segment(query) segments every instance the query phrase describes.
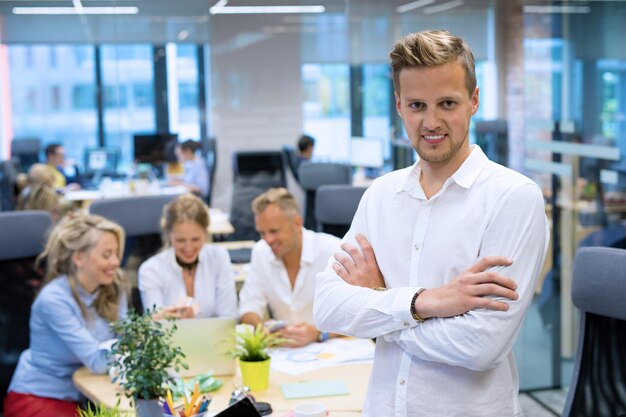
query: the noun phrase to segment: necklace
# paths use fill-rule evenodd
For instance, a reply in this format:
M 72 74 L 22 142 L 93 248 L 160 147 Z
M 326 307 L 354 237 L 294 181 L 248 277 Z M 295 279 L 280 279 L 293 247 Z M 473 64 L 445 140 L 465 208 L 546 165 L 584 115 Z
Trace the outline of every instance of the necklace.
M 178 264 L 180 266 L 185 270 L 191 271 L 198 263 L 199 262 L 199 258 L 197 258 L 192 262 L 191 263 L 187 263 L 181 260 L 177 257 L 176 256 L 176 261 Z

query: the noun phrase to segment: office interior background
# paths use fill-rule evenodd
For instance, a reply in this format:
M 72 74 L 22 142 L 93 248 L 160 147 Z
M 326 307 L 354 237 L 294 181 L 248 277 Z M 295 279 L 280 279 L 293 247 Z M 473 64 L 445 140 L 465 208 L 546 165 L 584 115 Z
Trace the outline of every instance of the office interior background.
M 211 204 L 229 212 L 232 199 L 232 154 L 241 150 L 277 150 L 306 133 L 316 138 L 315 161 L 349 161 L 351 137 L 375 138 L 381 142 L 386 169 L 406 165 L 407 158 L 397 158 L 406 147 L 406 135 L 396 113 L 387 55 L 395 40 L 413 31 L 443 28 L 466 39 L 475 54 L 481 106 L 472 123 L 471 141 L 480 144 L 492 158 L 535 179 L 543 189 L 553 229 L 552 245 L 532 308 L 515 348 L 523 391 L 568 386 L 577 333 L 577 316 L 570 299 L 571 261 L 577 247 L 605 230 L 623 227 L 626 198 L 626 27 L 626 1 L 462 0 L 229 0 L 81 0 L 0 0 L 0 160 L 10 159 L 13 142 L 38 137 L 43 146 L 57 141 L 65 146 L 66 157 L 76 161 L 82 170 L 84 149 L 96 147 L 118 148 L 121 156 L 119 173 L 132 168 L 134 133 L 168 132 L 178 134 L 179 140 L 216 138 L 218 163 Z M 317 6 L 312 13 L 242 13 L 241 6 Z M 66 7 L 66 15 L 50 9 L 31 14 L 33 7 Z M 623 247 L 626 234 L 600 244 Z

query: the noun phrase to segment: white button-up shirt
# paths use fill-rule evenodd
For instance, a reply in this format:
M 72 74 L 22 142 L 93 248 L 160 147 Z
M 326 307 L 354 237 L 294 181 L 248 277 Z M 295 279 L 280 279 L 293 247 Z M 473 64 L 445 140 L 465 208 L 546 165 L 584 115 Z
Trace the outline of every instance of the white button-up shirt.
M 419 160 L 414 166 L 388 174 L 376 180 L 362 198 L 346 240 L 355 244 L 354 234 L 362 232 L 371 242 L 389 291 L 380 292 L 347 284 L 331 270 L 332 258 L 324 272 L 318 275 L 314 313 L 317 324 L 321 330 L 377 339 L 374 365 L 363 416 L 420 416 L 505 417 L 522 415 L 518 397 L 518 376 L 512 348 L 533 295 L 536 279 L 543 265 L 549 236 L 542 195 L 538 186 L 520 174 L 489 161 L 478 146 L 474 146 L 472 152 L 463 164 L 446 182 L 437 194 L 427 199 L 419 183 L 421 170 Z M 482 258 L 495 255 L 506 256 L 513 260 L 512 266 L 492 268 L 517 282 L 520 299 L 507 302 L 510 308 L 506 312 L 480 309 L 452 318 L 432 318 L 420 325 L 412 318 L 410 311 L 411 299 L 418 289 L 441 287 Z
M 194 299 L 198 302 L 200 310 L 196 317 L 237 317 L 237 297 L 230 258 L 226 249 L 217 246 L 205 244 L 200 252 L 194 280 Z M 182 267 L 176 262 L 174 248 L 170 248 L 150 258 L 141 265 L 138 272 L 138 284 L 144 308 L 152 308 L 154 304 L 158 308 L 171 306 L 181 299 L 187 296 L 183 275 Z
M 267 243 L 263 239 L 256 243 L 252 250 L 251 257 L 250 271 L 240 292 L 239 312 L 240 316 L 248 312 L 256 313 L 259 317 L 263 318 L 268 307 L 275 319 L 284 321 L 288 324 L 306 323 L 314 325 L 312 313 L 316 274 L 324 270 L 330 256 L 339 250 L 340 239 L 327 234 L 310 231 L 302 228 L 302 249 L 300 263 L 300 268 L 296 277 L 293 290 L 283 261 L 276 257 Z

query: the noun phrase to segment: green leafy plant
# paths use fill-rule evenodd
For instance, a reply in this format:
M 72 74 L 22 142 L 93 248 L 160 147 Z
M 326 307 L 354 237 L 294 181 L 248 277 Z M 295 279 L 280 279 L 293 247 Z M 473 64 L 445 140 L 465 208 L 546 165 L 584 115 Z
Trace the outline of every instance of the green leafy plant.
M 235 340 L 235 348 L 226 354 L 233 359 L 237 358 L 242 361 L 251 362 L 259 362 L 269 359 L 268 350 L 281 345 L 289 340 L 282 338 L 277 334 L 268 332 L 261 323 L 254 328 L 247 326 L 241 331 L 235 332 L 234 336 Z
M 135 400 L 141 399 L 148 400 L 165 396 L 167 389 L 166 383 L 172 381 L 167 371 L 172 368 L 178 372 L 182 368 L 188 369 L 187 364 L 182 361 L 184 355 L 180 348 L 171 346 L 172 337 L 177 328 L 173 322 L 171 326 L 165 326 L 160 322 L 152 319 L 152 311 L 148 310 L 143 316 L 131 310 L 126 318 L 116 321 L 111 327 L 117 335 L 117 341 L 112 345 L 111 354 L 115 355 L 118 373 L 113 380 L 121 385 L 125 392 L 126 396 Z
M 118 403 L 114 408 L 109 408 L 102 404 L 98 405 L 94 405 L 93 408 L 91 403 L 88 404 L 86 409 L 78 409 L 78 417 L 120 417 L 122 416 L 121 412 L 119 408 L 119 400 Z

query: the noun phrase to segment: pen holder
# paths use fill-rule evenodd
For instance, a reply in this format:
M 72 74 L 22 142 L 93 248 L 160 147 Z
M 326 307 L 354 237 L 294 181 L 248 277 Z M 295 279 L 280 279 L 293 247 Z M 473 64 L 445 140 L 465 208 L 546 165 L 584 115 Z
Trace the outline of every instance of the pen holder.
M 209 412 L 207 411 L 197 414 L 195 414 L 189 417 L 207 417 L 209 416 Z M 172 415 L 166 414 L 164 412 L 163 417 L 172 417 Z M 179 415 L 181 414 L 176 414 Z

